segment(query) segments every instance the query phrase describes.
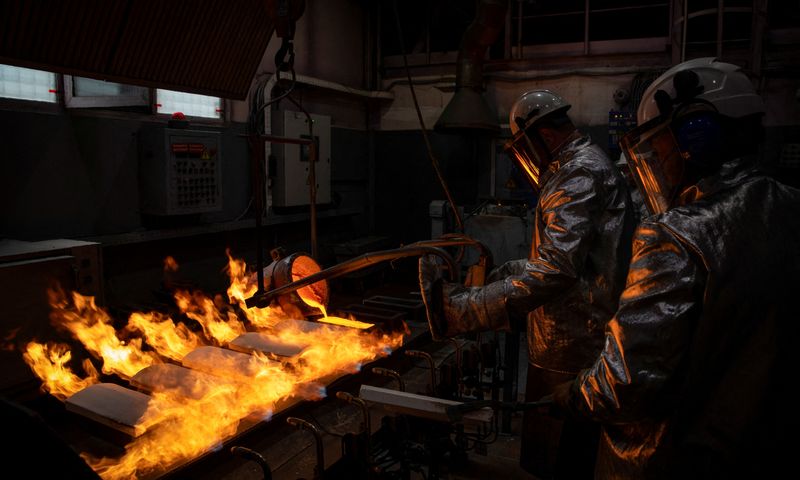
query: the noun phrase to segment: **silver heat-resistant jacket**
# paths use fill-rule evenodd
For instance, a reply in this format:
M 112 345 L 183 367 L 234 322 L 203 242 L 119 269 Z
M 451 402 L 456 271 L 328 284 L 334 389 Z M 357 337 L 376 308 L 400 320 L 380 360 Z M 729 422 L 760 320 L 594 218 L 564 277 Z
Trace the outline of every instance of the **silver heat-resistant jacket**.
M 567 144 L 559 153 L 542 179 L 542 185 L 536 210 L 530 259 L 506 264 L 503 273 L 511 275 L 482 287 L 469 288 L 449 283 L 444 288 L 442 336 L 451 336 L 466 332 L 511 328 L 510 318 L 528 318 L 529 361 L 539 367 L 563 373 L 575 373 L 589 365 L 602 348 L 604 327 L 617 308 L 619 296 L 623 288 L 630 256 L 630 242 L 635 225 L 632 205 L 625 181 L 618 170 L 601 150 L 586 137 L 582 136 Z
M 618 312 L 607 325 L 605 347 L 590 369 L 583 371 L 572 385 L 567 408 L 575 415 L 604 422 L 595 478 L 653 479 L 657 478 L 781 478 L 770 475 L 795 462 L 800 434 L 794 384 L 797 376 L 800 315 L 800 191 L 778 183 L 737 161 L 728 163 L 715 178 L 706 179 L 683 193 L 682 205 L 644 221 L 635 232 L 632 262 Z

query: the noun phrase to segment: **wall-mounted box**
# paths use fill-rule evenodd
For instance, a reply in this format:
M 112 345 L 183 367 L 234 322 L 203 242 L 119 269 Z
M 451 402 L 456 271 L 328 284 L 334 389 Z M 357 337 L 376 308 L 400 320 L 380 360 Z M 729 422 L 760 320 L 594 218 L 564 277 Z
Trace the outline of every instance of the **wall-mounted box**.
M 310 201 L 309 186 L 309 149 L 307 145 L 284 144 L 275 142 L 271 144 L 271 153 L 275 161 L 269 164 L 275 168 L 268 174 L 274 179 L 272 201 L 274 206 L 282 207 L 308 205 Z M 317 187 L 316 204 L 331 203 L 331 119 L 327 116 L 311 114 L 314 135 L 318 153 L 315 165 L 315 178 Z M 276 136 L 299 139 L 309 139 L 309 132 L 307 118 L 302 112 L 284 111 L 274 111 L 272 115 L 272 133 Z
M 219 132 L 157 127 L 140 130 L 140 156 L 139 168 L 140 204 L 142 213 L 154 215 L 179 215 L 222 211 L 221 148 L 221 136 Z

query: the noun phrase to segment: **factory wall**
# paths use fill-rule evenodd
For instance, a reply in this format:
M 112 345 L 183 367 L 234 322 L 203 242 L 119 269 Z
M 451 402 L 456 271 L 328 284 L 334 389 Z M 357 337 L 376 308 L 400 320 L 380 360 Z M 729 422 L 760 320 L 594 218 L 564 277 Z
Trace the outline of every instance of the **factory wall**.
M 614 103 L 613 95 L 616 90 L 622 88 L 629 88 L 634 77 L 634 72 L 623 74 L 593 75 L 569 75 L 538 79 L 534 77 L 510 76 L 503 78 L 487 78 L 485 97 L 490 106 L 494 109 L 501 124 L 507 124 L 510 107 L 521 94 L 532 89 L 548 89 L 559 94 L 572 104 L 570 114 L 576 124 L 583 126 L 608 125 L 608 110 L 620 108 Z M 395 101 L 385 106 L 381 112 L 381 130 L 415 129 L 419 125 L 410 92 L 405 82 L 385 81 L 386 86 L 395 94 Z M 444 77 L 432 84 L 433 79 L 421 79 L 423 83 L 414 87 L 418 98 L 426 125 L 432 127 L 453 95 L 453 78 Z
M 414 185 L 415 198 L 376 199 L 380 230 L 385 233 L 407 237 L 413 235 L 422 236 L 429 232 L 430 221 L 423 207 L 432 201 L 445 198 L 435 179 L 419 130 L 419 123 L 410 92 L 404 79 L 386 79 L 383 86 L 396 96 L 393 102 L 381 106 L 377 156 L 379 160 L 376 181 L 377 189 L 382 192 L 401 191 Z M 590 135 L 594 142 L 609 153 L 612 141 L 609 137 L 609 111 L 619 109 L 613 98 L 614 91 L 621 88 L 630 90 L 637 73 L 613 71 L 603 75 L 595 71 L 589 73 L 548 75 L 545 71 L 539 78 L 534 73 L 521 75 L 517 72 L 495 72 L 487 77 L 485 97 L 498 116 L 503 132 L 496 141 L 499 148 L 509 136 L 508 115 L 510 107 L 519 95 L 531 89 L 549 89 L 560 94 L 572 104 L 570 115 L 580 130 Z M 765 75 L 764 79 L 758 86 L 765 100 L 767 111 L 764 121 L 766 137 L 759 160 L 764 168 L 786 183 L 800 186 L 800 106 L 799 79 Z M 488 182 L 491 165 L 490 147 L 482 148 L 478 157 L 473 157 L 468 148 L 472 140 L 461 137 L 432 133 L 434 151 L 447 165 L 445 178 L 452 183 L 470 184 L 462 178 L 472 172 L 470 181 L 477 182 L 469 191 L 478 195 L 462 195 L 461 204 L 468 208 L 477 204 L 489 188 Z M 415 83 L 415 90 L 425 124 L 430 131 L 453 94 L 453 76 L 419 77 Z M 401 231 L 396 224 L 413 225 Z M 427 232 L 419 223 L 426 222 Z M 619 153 L 612 152 L 614 161 Z
M 67 112 L 50 114 L 46 113 L 0 110 L 0 126 L 9 136 L 5 144 L 6 155 L 3 160 L 5 174 L 2 178 L 3 212 L 0 230 L 5 236 L 30 240 L 61 237 L 89 237 L 136 231 L 145 227 L 147 222 L 139 212 L 139 182 L 138 135 L 140 128 L 159 124 L 138 118 L 110 117 L 106 115 Z M 238 135 L 245 132 L 240 124 L 223 127 L 194 126 L 190 129 L 222 131 L 223 183 L 223 211 L 192 219 L 200 224 L 234 220 L 247 206 L 250 195 L 248 154 L 246 144 Z
M 15 102 L 0 104 L 0 129 L 4 151 L 0 165 L 0 237 L 24 240 L 67 238 L 92 240 L 102 242 L 109 302 L 119 298 L 144 303 L 153 300 L 152 290 L 160 288 L 163 258 L 169 254 L 177 259 L 183 279 L 202 288 L 217 292 L 227 286 L 225 249 L 229 246 L 234 254 L 253 264 L 256 256 L 252 212 L 246 213 L 251 199 L 251 168 L 247 143 L 241 136 L 246 130 L 249 101 L 230 101 L 229 121 L 217 124 L 197 123 L 190 127 L 222 132 L 222 212 L 160 219 L 140 214 L 139 175 L 138 134 L 141 128 L 156 125 L 166 126 L 166 119 L 139 112 L 96 109 L 68 109 Z M 368 107 L 364 98 L 299 84 L 294 97 L 310 112 L 332 117 L 332 203 L 320 206 L 318 225 L 320 254 L 324 263 L 332 262 L 335 244 L 368 233 L 369 156 Z M 333 2 L 308 2 L 295 34 L 295 67 L 298 74 L 324 79 L 354 88 L 363 88 L 364 76 L 363 40 L 364 18 L 359 1 L 340 0 Z M 310 229 L 306 213 L 300 208 L 283 216 L 273 216 L 263 231 L 264 248 L 283 246 L 290 251 L 310 251 Z M 274 72 L 274 57 L 281 40 L 273 37 L 253 80 L 254 85 Z M 297 109 L 284 101 L 275 108 Z

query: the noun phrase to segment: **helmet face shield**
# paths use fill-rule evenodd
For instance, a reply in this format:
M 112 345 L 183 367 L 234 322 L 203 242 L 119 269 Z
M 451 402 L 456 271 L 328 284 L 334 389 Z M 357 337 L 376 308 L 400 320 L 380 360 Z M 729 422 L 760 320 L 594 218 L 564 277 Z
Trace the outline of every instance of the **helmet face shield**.
M 657 117 L 630 131 L 619 141 L 628 163 L 632 174 L 642 193 L 649 211 L 654 214 L 661 213 L 672 207 L 684 187 L 693 180 L 691 172 L 717 165 L 721 148 L 721 128 L 716 110 L 709 102 L 697 101 L 681 106 L 670 115 Z
M 539 192 L 541 184 L 541 174 L 546 165 L 549 160 L 543 159 L 541 155 L 537 153 L 538 149 L 533 145 L 536 140 L 527 135 L 526 130 L 519 130 L 510 141 L 506 144 L 504 148 L 506 152 L 522 169 L 535 192 Z
M 757 141 L 758 133 L 753 131 L 753 138 L 737 138 L 737 120 L 745 121 L 766 112 L 765 106 L 750 80 L 737 65 L 721 62 L 712 56 L 685 61 L 672 67 L 651 83 L 644 93 L 637 109 L 637 120 L 640 126 L 621 138 L 620 144 L 649 210 L 653 213 L 661 213 L 674 206 L 683 189 L 716 172 L 726 160 L 741 154 L 738 144 L 749 150 Z
M 669 120 L 665 121 L 660 118 L 656 118 L 630 131 L 621 139 L 620 143 L 629 165 L 631 173 L 641 192 L 648 210 L 653 214 L 662 213 L 670 208 L 678 194 L 683 182 L 683 172 L 684 164 L 675 135 L 672 130 Z
M 556 94 L 548 90 L 531 90 L 519 97 L 511 107 L 509 117 L 509 124 L 513 137 L 505 146 L 506 153 L 514 159 L 524 172 L 534 191 L 538 193 L 541 186 L 541 175 L 552 160 L 551 154 L 537 130 L 537 126 L 546 117 L 551 118 L 557 114 L 566 112 L 571 106 Z

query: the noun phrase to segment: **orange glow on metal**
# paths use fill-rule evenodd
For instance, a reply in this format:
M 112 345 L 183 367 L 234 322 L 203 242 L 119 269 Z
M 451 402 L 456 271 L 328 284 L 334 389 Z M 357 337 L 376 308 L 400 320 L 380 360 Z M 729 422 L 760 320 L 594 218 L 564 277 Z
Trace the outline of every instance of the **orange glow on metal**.
M 312 307 L 318 308 L 322 305 L 324 311 L 324 304 L 327 300 L 327 283 L 324 281 L 320 281 L 298 289 L 297 293 L 304 302 Z M 296 258 L 292 264 L 292 281 L 296 281 L 321 271 L 320 267 L 312 258 L 301 255 Z
M 318 319 L 318 322 L 335 325 L 343 326 L 351 328 L 362 329 L 366 329 L 370 328 L 374 326 L 374 324 L 359 321 L 350 319 L 343 318 L 335 316 L 328 316 L 326 315 L 322 318 Z
M 353 319 L 349 319 L 333 316 L 328 316 L 326 306 L 319 302 L 319 297 L 313 296 L 319 294 L 311 289 L 307 290 L 299 289 L 298 292 L 305 303 L 312 307 L 319 309 L 324 316 L 316 321 L 332 325 L 336 325 L 359 329 L 367 329 L 373 327 L 374 324 L 363 322 Z M 317 283 L 311 285 L 311 287 L 317 285 Z M 301 276 L 295 279 L 303 278 Z

